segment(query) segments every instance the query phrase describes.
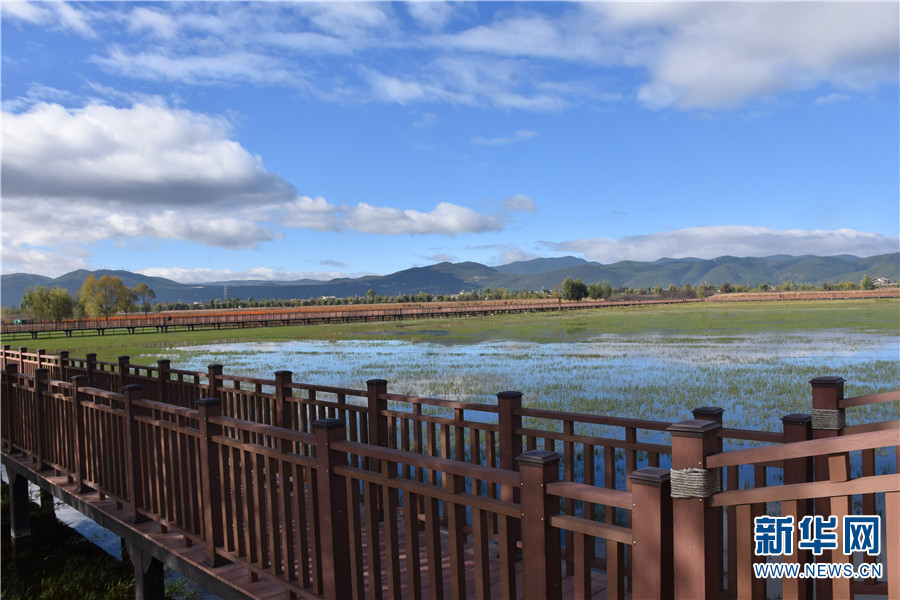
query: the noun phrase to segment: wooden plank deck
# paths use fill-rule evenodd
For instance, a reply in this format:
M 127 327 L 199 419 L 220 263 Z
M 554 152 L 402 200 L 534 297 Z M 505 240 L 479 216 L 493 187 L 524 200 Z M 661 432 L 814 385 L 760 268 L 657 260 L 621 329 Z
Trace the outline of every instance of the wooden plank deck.
M 141 546 L 166 565 L 223 598 L 246 598 L 256 600 L 273 600 L 290 597 L 279 582 L 260 578 L 253 581 L 247 567 L 234 563 L 212 568 L 203 564 L 205 552 L 203 546 L 193 544 L 180 533 L 170 531 L 162 534 L 158 522 L 148 521 L 136 524 L 130 523 L 128 509 L 109 497 L 101 499 L 98 492 L 76 493 L 75 484 L 68 481 L 66 476 L 57 476 L 51 471 L 35 472 L 30 459 L 23 461 L 21 455 L 14 457 L 4 453 L 3 460 L 8 470 L 15 470 L 40 487 L 117 535 Z M 398 553 L 401 558 L 399 598 L 409 597 L 406 551 L 405 519 L 400 516 L 398 520 Z M 466 577 L 466 598 L 476 599 L 474 576 L 474 554 L 470 537 L 465 546 Z M 424 598 L 436 597 L 429 588 L 425 531 L 420 531 L 419 538 L 422 589 L 421 593 Z M 388 582 L 384 524 L 379 523 L 382 582 L 382 597 L 391 598 Z M 591 584 L 592 598 L 598 600 L 606 598 L 606 577 L 604 572 L 593 571 Z M 363 522 L 362 532 L 363 558 L 365 566 L 365 594 L 368 599 L 373 597 L 367 559 L 368 543 Z M 501 598 L 498 560 L 491 560 L 491 598 Z M 443 573 L 450 573 L 449 539 L 446 530 L 441 530 Z M 516 563 L 517 598 L 530 598 L 522 588 L 522 561 Z M 563 576 L 563 596 L 571 597 L 574 589 L 574 577 Z M 449 576 L 444 581 L 443 598 L 452 598 Z M 320 598 L 307 589 L 297 594 L 299 598 Z M 491 559 L 496 559 L 498 550 L 492 543 L 489 548 Z

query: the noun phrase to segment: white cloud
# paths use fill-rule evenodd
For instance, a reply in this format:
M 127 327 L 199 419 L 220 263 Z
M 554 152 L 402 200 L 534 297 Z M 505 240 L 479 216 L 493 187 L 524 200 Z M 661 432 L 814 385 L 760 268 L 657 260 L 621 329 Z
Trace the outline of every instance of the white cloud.
M 512 197 L 506 198 L 502 201 L 503 208 L 508 211 L 514 211 L 535 212 L 537 207 L 531 198 L 522 194 L 520 194 Z
M 97 105 L 71 110 L 57 104 L 40 103 L 21 114 L 4 113 L 2 179 L 4 199 L 35 198 L 76 201 L 90 198 L 91 202 L 122 206 L 149 205 L 157 207 L 219 204 L 234 205 L 291 198 L 295 193 L 291 185 L 265 169 L 260 160 L 228 137 L 229 127 L 224 120 L 184 110 L 138 104 L 126 109 Z
M 138 79 L 158 81 L 174 81 L 192 84 L 232 84 L 236 81 L 245 81 L 258 84 L 284 84 L 301 85 L 304 79 L 300 71 L 267 54 L 240 49 L 223 51 L 215 54 L 200 54 L 186 55 L 163 49 L 132 53 L 119 46 L 112 46 L 105 56 L 95 56 L 91 60 L 111 72 Z
M 350 230 L 381 235 L 453 235 L 501 230 L 515 211 L 532 210 L 524 196 L 507 201 L 499 215 L 483 214 L 456 204 L 442 202 L 429 212 L 361 203 L 354 205 L 334 205 L 324 198 L 299 195 L 293 185 L 263 167 L 263 163 L 230 137 L 230 125 L 223 119 L 157 104 L 134 104 L 130 109 L 96 104 L 73 110 L 58 104 L 38 103 L 23 113 L 4 112 L 2 172 L 4 266 L 27 270 L 43 268 L 49 252 L 74 252 L 83 257 L 76 262 L 80 268 L 92 247 L 105 240 L 127 245 L 149 240 L 180 240 L 233 250 L 252 248 L 280 238 L 287 228 L 327 231 Z
M 160 277 L 183 283 L 199 283 L 219 281 L 245 281 L 249 280 L 270 281 L 292 281 L 302 279 L 328 280 L 343 276 L 339 272 L 327 271 L 300 272 L 277 270 L 264 267 L 259 267 L 241 271 L 222 269 L 198 268 L 194 269 L 175 267 L 145 268 L 137 272 L 149 277 Z
M 427 1 L 414 1 L 412 2 L 407 2 L 404 6 L 409 13 L 420 25 L 431 30 L 440 30 L 452 20 L 457 13 L 458 9 L 457 7 L 447 2 Z
M 96 33 L 89 23 L 91 19 L 91 12 L 78 5 L 66 2 L 1 2 L 2 18 L 22 21 L 56 30 L 63 30 L 73 32 L 87 38 L 96 38 Z
M 415 210 L 372 206 L 364 202 L 344 209 L 345 215 L 343 223 L 347 228 L 363 232 L 390 235 L 411 234 L 415 235 L 438 234 L 451 236 L 464 233 L 477 233 L 500 230 L 503 226 L 503 219 L 497 216 L 491 216 L 478 213 L 468 208 L 441 201 L 433 211 L 427 213 Z
M 784 254 L 793 255 L 833 255 L 846 254 L 866 256 L 897 252 L 900 247 L 900 238 L 846 229 L 830 230 L 777 230 L 763 227 L 743 226 L 708 226 L 682 229 L 644 235 L 628 236 L 619 239 L 593 238 L 546 244 L 555 251 L 579 253 L 587 259 L 603 263 L 611 263 L 623 260 L 652 261 L 662 257 L 677 258 L 691 257 L 708 259 L 728 255 L 742 257 Z
M 480 136 L 473 137 L 470 141 L 475 144 L 480 145 L 490 146 L 507 145 L 528 140 L 536 136 L 536 132 L 524 130 L 518 130 L 507 136 L 501 137 L 487 138 Z
M 898 67 L 897 47 L 900 37 L 896 24 L 900 16 L 897 3 L 761 3 L 603 3 L 593 8 L 606 16 L 606 25 L 639 43 L 623 54 L 626 60 L 646 68 L 651 79 L 638 90 L 638 99 L 648 107 L 703 108 L 727 108 L 740 105 L 754 98 L 782 92 L 812 89 L 822 85 L 844 90 L 859 90 L 896 82 Z

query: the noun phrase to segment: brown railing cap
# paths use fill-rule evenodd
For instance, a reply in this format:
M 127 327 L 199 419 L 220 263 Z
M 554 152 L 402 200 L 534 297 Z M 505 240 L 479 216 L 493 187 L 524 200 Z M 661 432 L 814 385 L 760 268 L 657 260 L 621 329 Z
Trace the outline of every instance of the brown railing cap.
M 810 380 L 810 384 L 814 386 L 835 386 L 840 385 L 846 382 L 846 380 L 839 376 L 821 376 Z
M 324 429 L 328 430 L 333 429 L 342 428 L 346 426 L 344 419 L 328 418 L 323 419 L 319 419 L 313 422 L 313 429 Z
M 811 422 L 812 418 L 810 414 L 805 414 L 793 413 L 782 417 L 783 424 L 806 424 Z
M 522 454 L 516 457 L 516 462 L 529 464 L 544 465 L 555 461 L 558 462 L 562 457 L 557 453 L 546 450 L 534 450 Z
M 657 467 L 645 467 L 634 471 L 627 476 L 630 480 L 643 484 L 652 485 L 658 487 L 670 480 L 670 470 Z
M 708 435 L 723 427 L 718 423 L 713 421 L 698 419 L 691 419 L 672 424 L 667 429 L 673 436 L 692 437 Z

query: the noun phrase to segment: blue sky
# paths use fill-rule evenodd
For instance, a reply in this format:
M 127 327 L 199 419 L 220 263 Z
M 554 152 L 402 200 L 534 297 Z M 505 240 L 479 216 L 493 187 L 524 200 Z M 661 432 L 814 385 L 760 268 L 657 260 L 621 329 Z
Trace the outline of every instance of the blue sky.
M 59 275 L 78 268 L 125 269 L 187 282 L 232 279 L 318 279 L 390 272 L 447 260 L 498 264 L 541 257 L 572 255 L 604 263 L 672 257 L 763 256 L 778 254 L 881 254 L 900 250 L 898 61 L 900 8 L 897 3 L 586 3 L 552 2 L 278 3 L 8 2 L 2 3 L 2 271 Z

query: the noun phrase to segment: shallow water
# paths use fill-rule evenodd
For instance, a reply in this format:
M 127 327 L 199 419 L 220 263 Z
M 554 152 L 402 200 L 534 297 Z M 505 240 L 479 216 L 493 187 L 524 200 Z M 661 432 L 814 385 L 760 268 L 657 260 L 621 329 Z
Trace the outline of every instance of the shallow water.
M 225 373 L 270 378 L 276 370 L 291 370 L 297 382 L 363 389 L 368 378 L 387 379 L 390 392 L 466 401 L 494 403 L 497 391 L 520 390 L 526 406 L 673 421 L 689 418 L 692 408 L 715 405 L 725 409 L 725 426 L 781 430 L 780 416 L 795 412 L 809 412 L 810 379 L 824 375 L 840 375 L 846 379 L 845 395 L 849 397 L 900 388 L 900 336 L 872 335 L 842 331 L 817 332 L 776 335 L 727 336 L 602 335 L 571 343 L 544 343 L 502 340 L 450 345 L 436 341 L 415 343 L 405 340 L 294 341 L 281 343 L 241 343 L 171 348 L 158 358 L 170 358 L 174 368 L 203 371 L 212 363 L 223 364 Z M 848 411 L 848 421 L 897 418 L 897 404 Z

